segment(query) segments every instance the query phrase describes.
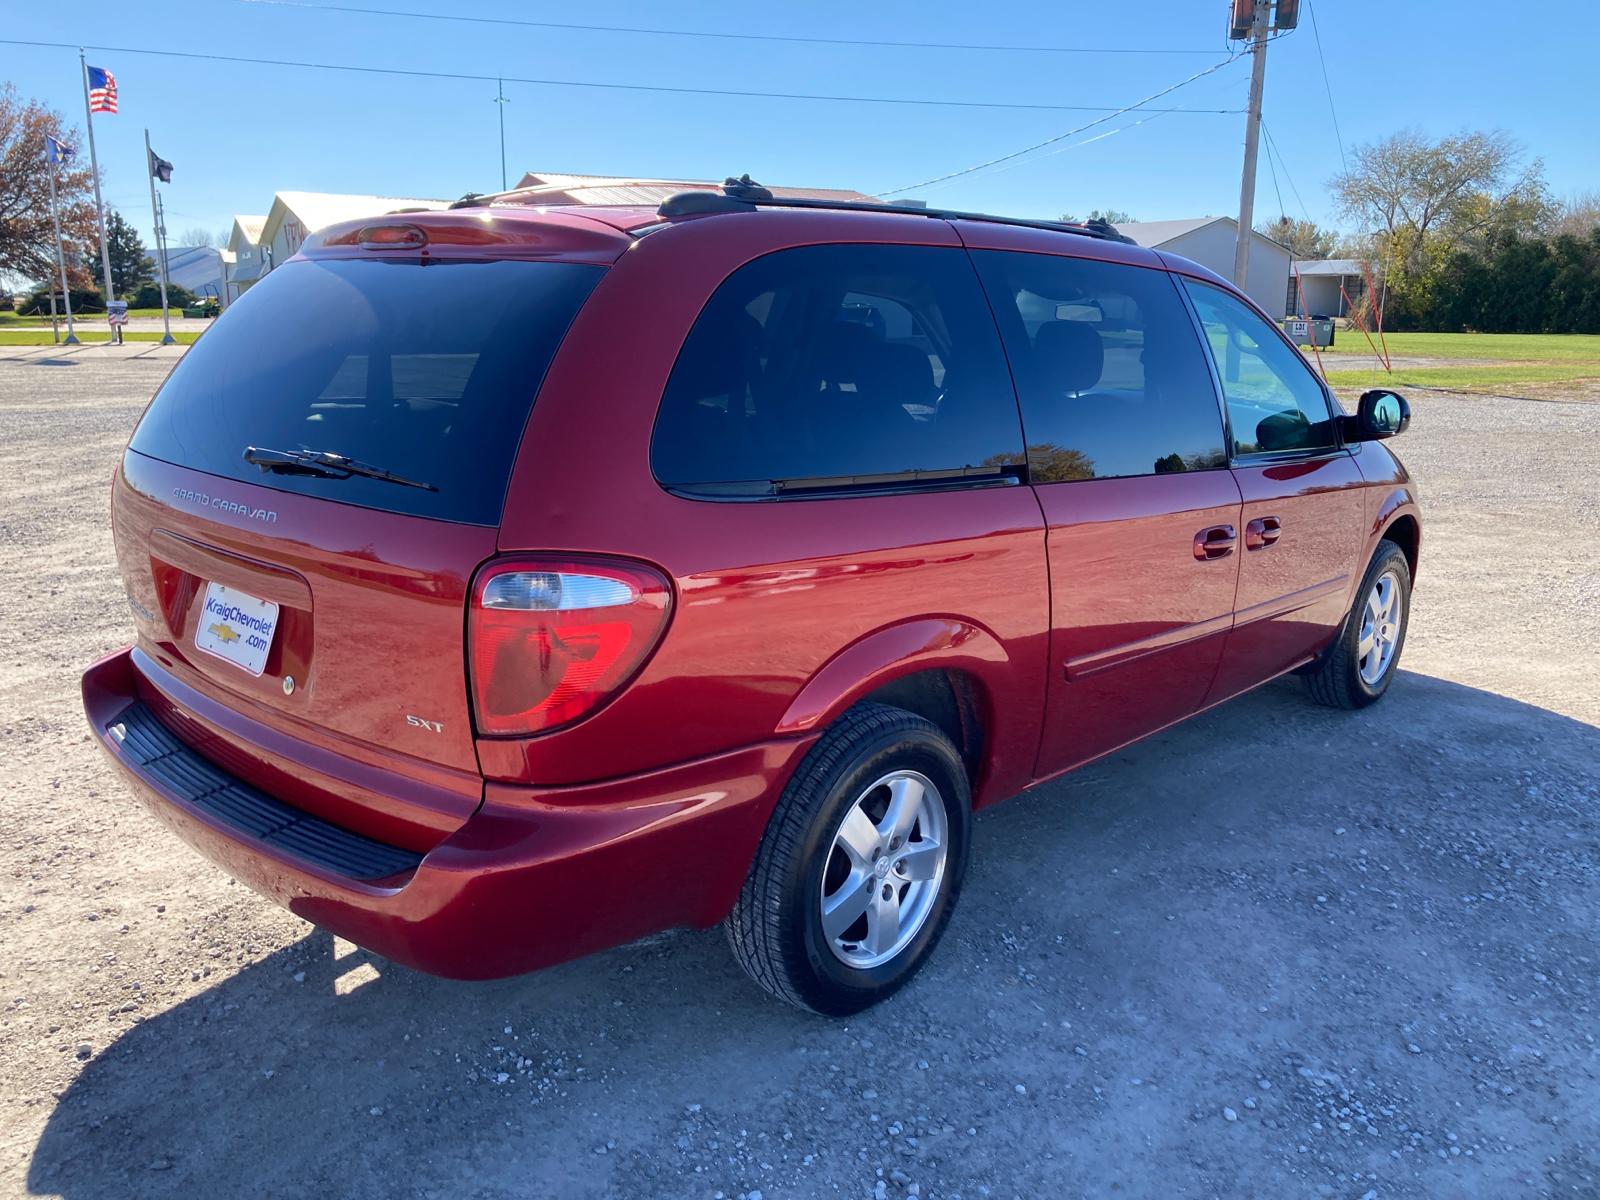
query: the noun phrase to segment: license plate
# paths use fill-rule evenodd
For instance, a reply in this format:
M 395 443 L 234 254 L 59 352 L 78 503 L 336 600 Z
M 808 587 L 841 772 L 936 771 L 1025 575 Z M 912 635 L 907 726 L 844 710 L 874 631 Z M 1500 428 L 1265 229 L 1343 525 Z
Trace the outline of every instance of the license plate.
M 221 659 L 258 677 L 263 673 L 279 613 L 279 605 L 210 581 L 195 638 L 195 646 L 201 651 Z

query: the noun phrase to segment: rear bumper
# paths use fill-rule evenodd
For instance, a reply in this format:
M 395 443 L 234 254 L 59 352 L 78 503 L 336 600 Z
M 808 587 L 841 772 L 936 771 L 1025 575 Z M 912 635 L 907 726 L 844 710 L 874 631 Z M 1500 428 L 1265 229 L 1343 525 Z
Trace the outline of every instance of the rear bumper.
M 768 742 L 670 768 L 598 783 L 548 789 L 487 783 L 484 802 L 468 821 L 403 874 L 367 883 L 319 866 L 218 816 L 215 807 L 194 803 L 128 746 L 125 716 L 141 701 L 130 649 L 95 662 L 83 677 L 84 704 L 91 731 L 138 799 L 179 837 L 238 879 L 296 914 L 391 960 L 431 974 L 458 979 L 498 978 L 544 967 L 676 926 L 709 927 L 730 912 L 782 786 L 815 736 Z

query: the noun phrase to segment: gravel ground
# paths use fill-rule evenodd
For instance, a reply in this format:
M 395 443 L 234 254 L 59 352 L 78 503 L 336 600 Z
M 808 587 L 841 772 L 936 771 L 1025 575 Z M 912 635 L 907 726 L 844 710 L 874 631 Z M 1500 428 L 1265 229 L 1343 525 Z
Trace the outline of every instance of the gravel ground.
M 979 816 L 971 874 L 946 940 L 921 978 L 893 1001 L 846 1023 L 781 1008 L 743 979 L 717 931 L 673 933 L 520 979 L 468 986 L 419 976 L 339 941 L 257 898 L 162 831 L 115 782 L 84 734 L 76 678 L 87 661 L 130 640 L 106 526 L 106 485 L 129 430 L 171 361 L 167 351 L 0 356 L 0 745 L 0 1194 L 76 1197 L 198 1195 L 348 1196 L 881 1197 L 1185 1196 L 1494 1197 L 1600 1194 L 1596 1021 L 1600 723 L 1600 407 L 1416 393 L 1414 429 L 1398 444 L 1422 485 L 1427 525 L 1406 668 L 1378 708 L 1353 715 L 1312 707 L 1293 679 L 1278 682 Z

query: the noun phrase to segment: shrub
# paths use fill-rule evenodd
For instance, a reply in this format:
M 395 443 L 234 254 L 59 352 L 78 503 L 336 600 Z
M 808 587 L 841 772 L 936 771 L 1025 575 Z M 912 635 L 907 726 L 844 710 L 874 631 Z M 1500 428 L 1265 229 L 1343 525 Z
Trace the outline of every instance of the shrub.
M 1480 252 L 1457 252 L 1446 265 L 1426 327 L 1445 332 L 1590 333 L 1600 332 L 1600 233 L 1599 229 L 1583 239 L 1566 233 L 1549 239 L 1508 236 L 1494 239 Z
M 50 288 L 40 285 L 27 295 L 16 297 L 14 303 L 16 314 L 23 316 L 50 316 Z M 74 288 L 70 291 L 71 307 L 74 315 L 104 312 L 104 305 L 100 291 Z M 57 312 L 59 316 L 65 317 L 57 291 Z
M 161 292 L 159 282 L 144 281 L 132 296 L 126 298 L 130 308 L 148 309 L 153 308 L 159 309 L 161 305 Z M 167 291 L 168 308 L 179 309 L 194 302 L 194 294 L 188 289 L 176 284 L 169 284 Z

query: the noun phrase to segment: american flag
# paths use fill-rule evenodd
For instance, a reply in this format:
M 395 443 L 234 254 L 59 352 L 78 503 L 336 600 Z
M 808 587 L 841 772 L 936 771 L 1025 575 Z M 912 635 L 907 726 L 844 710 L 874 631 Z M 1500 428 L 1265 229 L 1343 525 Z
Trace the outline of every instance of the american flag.
M 113 74 L 108 70 L 91 66 L 88 69 L 90 89 L 90 111 L 95 112 L 116 114 L 118 112 L 116 83 Z

